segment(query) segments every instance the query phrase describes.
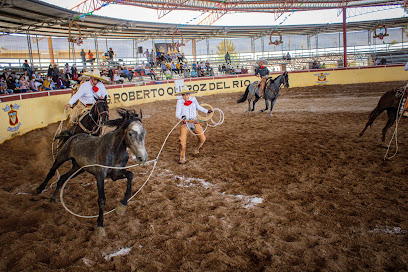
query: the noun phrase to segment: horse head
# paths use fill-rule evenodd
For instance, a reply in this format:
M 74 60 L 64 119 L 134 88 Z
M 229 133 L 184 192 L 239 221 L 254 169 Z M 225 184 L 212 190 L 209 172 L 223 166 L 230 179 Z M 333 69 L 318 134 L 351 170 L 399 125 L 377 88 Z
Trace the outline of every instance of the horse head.
M 109 119 L 109 107 L 107 101 L 107 97 L 101 98 L 96 98 L 95 96 L 95 102 L 90 112 L 90 114 L 94 121 L 98 124 L 106 125 Z
M 109 120 L 108 125 L 123 129 L 124 136 L 124 140 L 127 147 L 130 148 L 136 157 L 138 163 L 145 163 L 148 159 L 148 154 L 145 148 L 145 139 L 146 131 L 143 126 L 142 121 L 142 113 L 141 109 L 138 115 L 134 110 L 127 110 L 122 108 L 118 108 L 117 111 L 121 117 L 121 118 L 113 120 Z

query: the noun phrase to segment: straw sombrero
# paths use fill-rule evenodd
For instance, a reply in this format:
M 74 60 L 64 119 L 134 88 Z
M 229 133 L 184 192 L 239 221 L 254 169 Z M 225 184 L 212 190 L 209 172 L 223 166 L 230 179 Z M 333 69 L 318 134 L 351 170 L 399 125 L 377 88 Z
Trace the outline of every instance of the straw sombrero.
M 267 60 L 263 59 L 259 59 L 261 60 L 257 60 L 256 64 L 257 63 L 259 66 L 260 62 L 264 62 L 265 66 L 266 65 L 268 64 Z
M 190 94 L 195 94 L 198 92 L 196 91 L 187 89 L 185 86 L 181 92 L 174 93 L 173 95 L 177 95 Z
M 106 81 L 105 82 L 109 81 L 109 79 L 100 75 L 100 73 L 99 69 L 93 69 L 93 71 L 91 72 L 85 72 L 81 75 L 83 76 L 92 77 L 102 81 Z

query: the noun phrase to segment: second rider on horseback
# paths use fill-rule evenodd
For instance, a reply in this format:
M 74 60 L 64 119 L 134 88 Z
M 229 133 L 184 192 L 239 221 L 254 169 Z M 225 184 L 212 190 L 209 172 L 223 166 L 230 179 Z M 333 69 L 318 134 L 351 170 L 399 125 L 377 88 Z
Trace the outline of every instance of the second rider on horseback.
M 264 65 L 268 64 L 266 60 L 258 60 L 258 62 L 257 62 L 259 66 L 255 69 L 255 76 L 261 77 L 260 78 L 260 82 L 258 86 L 259 90 L 259 97 L 263 97 L 264 95 L 264 91 L 266 83 L 267 77 L 268 79 L 269 72 L 268 68 Z

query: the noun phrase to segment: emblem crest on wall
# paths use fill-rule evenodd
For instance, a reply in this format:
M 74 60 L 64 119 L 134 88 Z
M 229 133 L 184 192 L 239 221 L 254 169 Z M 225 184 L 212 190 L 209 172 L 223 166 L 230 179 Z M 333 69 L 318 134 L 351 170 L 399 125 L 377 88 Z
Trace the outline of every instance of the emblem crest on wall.
M 15 132 L 16 131 L 20 128 L 21 124 L 21 122 L 19 122 L 18 115 L 18 111 L 20 107 L 20 105 L 16 104 L 12 105 L 6 105 L 6 107 L 2 109 L 5 112 L 7 112 L 9 119 L 9 125 L 10 125 L 7 130 L 11 132 Z
M 317 73 L 313 75 L 316 76 L 317 76 L 317 80 L 316 83 L 326 83 L 328 82 L 327 77 L 330 73 Z

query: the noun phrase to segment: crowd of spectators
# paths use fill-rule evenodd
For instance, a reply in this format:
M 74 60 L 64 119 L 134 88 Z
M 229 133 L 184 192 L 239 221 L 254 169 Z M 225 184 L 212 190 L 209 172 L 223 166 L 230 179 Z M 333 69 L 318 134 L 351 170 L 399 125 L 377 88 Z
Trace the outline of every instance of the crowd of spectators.
M 15 71 L 10 71 L 5 68 L 0 76 L 0 94 L 24 93 L 49 90 L 64 89 L 68 88 L 80 82 L 80 75 L 74 63 L 71 68 L 67 62 L 62 70 L 58 68 L 57 64 L 50 64 L 46 74 L 40 74 L 36 69 L 32 69 L 26 60 L 23 65 L 23 74 L 19 74 Z
M 176 75 L 186 78 L 195 77 L 215 76 L 215 71 L 208 61 L 192 62 L 191 68 L 182 52 L 167 54 L 146 50 L 145 54 L 147 62 L 143 62 L 130 67 L 116 63 L 114 67 L 109 67 L 101 71 L 103 76 L 107 76 L 112 83 L 122 84 L 127 81 L 131 81 L 136 77 L 141 78 L 147 76 L 154 81 L 158 80 L 155 69 L 161 74 L 162 78 L 169 80 Z M 82 72 L 77 70 L 75 63 L 71 66 L 67 63 L 60 69 L 57 64 L 50 64 L 46 74 L 40 74 L 36 69 L 32 69 L 26 59 L 22 67 L 23 74 L 4 69 L 0 77 L 0 94 L 6 94 L 32 92 L 49 90 L 64 89 L 69 88 L 81 82 L 81 73 L 85 71 L 86 67 L 85 63 L 94 61 L 93 55 L 90 50 L 87 55 L 83 49 L 80 54 L 84 64 Z M 249 70 L 241 66 L 232 67 L 229 56 L 227 56 L 228 63 L 217 66 L 219 74 L 247 74 Z M 113 61 L 114 52 L 111 47 L 107 54 L 110 61 Z

